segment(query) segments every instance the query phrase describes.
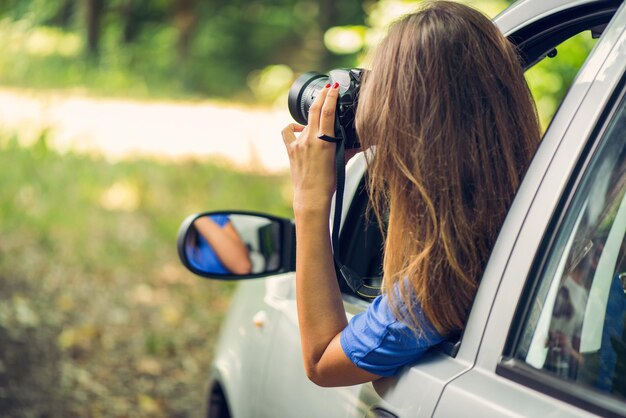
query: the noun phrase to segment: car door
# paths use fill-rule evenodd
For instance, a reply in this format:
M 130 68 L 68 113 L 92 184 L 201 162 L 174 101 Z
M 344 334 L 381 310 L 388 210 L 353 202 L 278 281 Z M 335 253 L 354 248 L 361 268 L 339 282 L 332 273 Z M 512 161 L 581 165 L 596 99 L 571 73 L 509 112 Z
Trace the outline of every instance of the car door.
M 446 386 L 434 414 L 443 417 L 465 415 L 486 417 L 517 416 L 588 416 L 594 414 L 609 416 L 626 416 L 626 398 L 622 389 L 626 384 L 624 340 L 624 268 L 624 237 L 626 230 L 625 173 L 626 103 L 624 96 L 626 61 L 626 9 L 621 6 L 576 78 L 545 136 L 512 207 L 501 234 L 507 234 L 511 250 L 498 244 L 493 254 L 504 268 L 494 276 L 488 277 L 489 292 L 483 280 L 479 293 L 489 293 L 489 298 L 476 297 L 485 315 L 486 325 L 480 339 L 474 366 Z M 473 312 L 468 329 L 475 319 Z

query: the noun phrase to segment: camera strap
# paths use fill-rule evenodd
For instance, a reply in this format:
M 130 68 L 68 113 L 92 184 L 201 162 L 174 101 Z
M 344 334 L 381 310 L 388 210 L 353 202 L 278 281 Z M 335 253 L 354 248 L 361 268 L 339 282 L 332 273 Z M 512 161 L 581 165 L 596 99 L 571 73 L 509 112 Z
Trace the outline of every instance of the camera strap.
M 336 187 L 335 202 L 332 233 L 331 238 L 332 242 L 333 256 L 336 268 L 345 282 L 352 291 L 361 296 L 372 299 L 376 298 L 380 293 L 380 287 L 370 286 L 365 283 L 364 279 L 348 267 L 341 262 L 340 255 L 340 240 L 339 235 L 341 226 L 342 210 L 345 185 L 345 133 L 344 128 L 340 122 L 338 116 L 336 116 L 335 125 L 340 130 L 340 134 L 336 139 L 336 151 L 335 155 L 336 169 Z

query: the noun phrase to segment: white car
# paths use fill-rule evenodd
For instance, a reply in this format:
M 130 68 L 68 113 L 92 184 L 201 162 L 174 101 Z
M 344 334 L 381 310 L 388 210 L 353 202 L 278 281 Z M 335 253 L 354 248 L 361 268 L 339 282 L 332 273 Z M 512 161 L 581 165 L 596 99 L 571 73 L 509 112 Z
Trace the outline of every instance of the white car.
M 494 19 L 497 26 L 518 46 L 527 68 L 552 53 L 563 41 L 585 30 L 600 37 L 564 98 L 547 131 L 509 211 L 484 274 L 464 334 L 439 345 L 395 377 L 353 387 L 321 388 L 307 380 L 301 356 L 295 296 L 294 229 L 290 220 L 242 212 L 207 213 L 190 216 L 180 229 L 179 250 L 182 262 L 192 271 L 206 277 L 242 281 L 233 299 L 214 356 L 209 388 L 207 413 L 209 418 L 320 417 L 395 417 L 610 416 L 626 416 L 626 12 L 622 1 L 578 0 L 520 0 Z M 376 227 L 366 227 L 367 218 L 363 214 L 368 200 L 360 185 L 366 167 L 363 156 L 353 159 L 348 166 L 341 234 L 343 262 L 365 277 L 379 272 L 381 240 Z M 242 275 L 215 272 L 192 259 L 191 252 L 198 250 L 199 235 L 194 225 L 198 218 L 220 217 L 232 227 L 248 252 L 248 270 Z M 349 317 L 366 309 L 369 302 L 356 296 L 342 283 L 344 306 Z

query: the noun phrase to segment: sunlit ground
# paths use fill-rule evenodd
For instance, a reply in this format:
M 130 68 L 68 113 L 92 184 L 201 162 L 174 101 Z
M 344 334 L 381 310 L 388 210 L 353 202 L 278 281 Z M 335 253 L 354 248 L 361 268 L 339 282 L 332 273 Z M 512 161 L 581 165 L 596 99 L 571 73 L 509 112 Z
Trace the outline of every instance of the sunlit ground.
M 248 170 L 273 172 L 287 170 L 288 162 L 280 134 L 281 129 L 292 120 L 288 113 L 286 103 L 283 109 L 246 108 L 242 106 L 204 101 L 200 102 L 137 101 L 114 99 L 101 99 L 75 95 L 9 90 L 0 90 L 0 130 L 17 133 L 21 141 L 28 142 L 34 140 L 44 130 L 48 130 L 52 148 L 62 151 L 71 150 L 100 153 L 113 160 L 134 156 L 149 156 L 163 158 L 197 157 L 221 157 L 234 163 L 237 167 Z

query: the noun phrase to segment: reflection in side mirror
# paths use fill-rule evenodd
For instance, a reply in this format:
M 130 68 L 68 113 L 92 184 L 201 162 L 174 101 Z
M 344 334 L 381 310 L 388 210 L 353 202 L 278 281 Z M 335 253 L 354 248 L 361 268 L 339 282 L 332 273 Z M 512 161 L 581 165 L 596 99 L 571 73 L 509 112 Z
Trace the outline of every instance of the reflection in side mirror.
M 294 258 L 295 230 L 290 220 L 260 214 L 229 212 L 213 212 L 197 215 L 191 215 L 181 226 L 178 238 L 178 251 L 182 262 L 190 271 L 205 277 L 225 279 L 259 277 L 293 270 Z

